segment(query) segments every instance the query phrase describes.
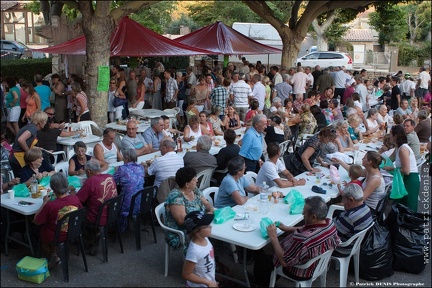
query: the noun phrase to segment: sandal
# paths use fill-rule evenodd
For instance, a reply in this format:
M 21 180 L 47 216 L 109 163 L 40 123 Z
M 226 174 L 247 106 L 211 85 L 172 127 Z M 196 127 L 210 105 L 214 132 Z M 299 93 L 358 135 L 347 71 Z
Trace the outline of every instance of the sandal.
M 55 254 L 54 253 L 51 257 L 50 262 L 49 260 L 48 266 L 49 270 L 53 270 L 54 269 L 61 264 L 61 259 Z

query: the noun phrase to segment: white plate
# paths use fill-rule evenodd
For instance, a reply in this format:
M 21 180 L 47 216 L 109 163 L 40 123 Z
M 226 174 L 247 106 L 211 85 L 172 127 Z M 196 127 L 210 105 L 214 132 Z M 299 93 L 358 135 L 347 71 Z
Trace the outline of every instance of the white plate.
M 235 223 L 233 226 L 234 229 L 239 231 L 242 232 L 250 232 L 255 230 L 256 229 L 255 225 L 247 223 L 243 223 L 239 222 L 241 223 Z

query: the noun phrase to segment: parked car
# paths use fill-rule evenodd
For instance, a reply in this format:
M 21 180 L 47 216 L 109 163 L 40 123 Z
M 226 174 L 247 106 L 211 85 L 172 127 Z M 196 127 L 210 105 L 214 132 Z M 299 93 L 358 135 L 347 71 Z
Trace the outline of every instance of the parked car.
M 32 54 L 30 50 L 26 45 L 22 43 L 17 41 L 1 40 L 1 58 L 4 59 L 14 59 L 27 58 L 31 58 Z
M 317 65 L 323 68 L 331 66 L 345 66 L 349 70 L 353 69 L 352 63 L 352 58 L 348 54 L 340 52 L 328 51 L 315 51 L 317 52 L 312 52 L 302 57 L 297 59 L 296 64 L 300 63 L 302 67 L 309 66 L 313 67 Z

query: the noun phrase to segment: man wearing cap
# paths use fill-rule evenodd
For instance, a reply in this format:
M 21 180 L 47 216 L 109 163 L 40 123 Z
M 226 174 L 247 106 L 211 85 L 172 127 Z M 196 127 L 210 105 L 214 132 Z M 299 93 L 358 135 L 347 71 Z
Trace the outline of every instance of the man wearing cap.
M 236 112 L 239 116 L 244 123 L 246 114 L 249 108 L 249 98 L 252 98 L 253 95 L 252 90 L 249 85 L 245 81 L 245 75 L 241 73 L 233 72 L 233 79 L 237 73 L 239 80 L 233 84 L 230 88 L 230 100 L 234 103 Z
M 341 193 L 343 206 L 345 210 L 338 216 L 333 219 L 339 238 L 344 242 L 351 238 L 354 235 L 362 231 L 371 225 L 372 221 L 373 221 L 370 208 L 363 202 L 364 193 L 360 185 L 354 184 L 348 184 Z M 337 248 L 333 254 L 338 256 L 341 255 L 347 255 L 351 252 L 352 246 L 347 246 L 349 247 Z
M 413 95 L 414 97 L 414 93 L 416 86 L 415 82 L 410 79 L 410 73 L 405 73 L 405 77 L 404 75 L 405 80 L 402 81 L 399 86 L 401 93 L 402 99 L 405 99 L 410 100 Z
M 289 98 L 292 92 L 292 87 L 289 83 L 289 74 L 283 74 L 282 79 L 284 80 L 280 83 L 279 83 L 274 86 L 273 91 L 272 98 L 278 97 L 281 101 L 283 101 L 288 98 Z

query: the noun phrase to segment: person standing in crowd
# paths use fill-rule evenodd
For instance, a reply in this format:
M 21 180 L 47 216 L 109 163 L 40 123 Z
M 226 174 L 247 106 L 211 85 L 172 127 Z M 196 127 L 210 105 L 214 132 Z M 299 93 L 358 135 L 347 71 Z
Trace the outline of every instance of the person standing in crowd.
M 157 69 L 154 69 L 153 72 L 153 89 L 151 90 L 152 96 L 152 109 L 155 109 L 162 110 L 162 95 L 161 90 L 162 86 L 161 79 L 161 73 L 159 73 Z
M 67 96 L 65 93 L 65 87 L 63 83 L 59 74 L 53 74 L 51 77 L 52 81 L 52 85 L 51 88 L 55 98 L 54 99 L 54 103 L 56 118 L 57 121 L 62 122 L 67 122 L 69 117 L 68 115 L 67 108 Z
M 401 105 L 401 94 L 399 86 L 399 79 L 400 78 L 392 76 L 390 81 L 391 89 L 391 93 L 390 106 L 392 110 L 397 110 Z
M 210 95 L 212 109 L 217 106 L 219 105 L 221 107 L 221 111 L 219 115 L 216 115 L 222 118 L 225 116 L 224 111 L 227 106 L 229 97 L 228 92 L 222 85 L 223 81 L 221 78 L 217 78 L 216 81 L 216 86 L 212 91 Z
M 245 74 L 238 74 L 239 81 L 233 83 L 230 89 L 230 99 L 233 104 L 238 115 L 241 121 L 245 121 L 246 114 L 248 110 L 249 106 L 249 100 L 253 95 L 252 90 L 249 85 L 245 81 Z M 234 72 L 234 75 L 238 73 Z
M 239 154 L 241 156 L 245 159 L 246 167 L 246 171 L 256 172 L 258 168 L 258 162 L 262 154 L 263 145 L 264 137 L 263 132 L 267 125 L 267 118 L 264 114 L 259 114 L 253 118 L 252 123 L 252 127 L 247 130 L 242 140 L 241 147 Z
M 426 67 L 421 67 L 417 79 L 418 87 L 416 91 L 415 92 L 416 96 L 420 99 L 420 107 L 422 107 L 423 103 L 423 99 L 426 94 L 428 93 L 428 88 L 430 84 L 431 86 L 431 78 L 430 74 L 426 71 Z
M 50 107 L 50 101 L 51 91 L 50 87 L 43 84 L 43 78 L 41 74 L 36 74 L 34 77 L 34 81 L 36 82 L 35 91 L 39 94 L 41 101 L 41 110 L 43 111 L 45 108 Z
M 19 127 L 18 123 L 21 111 L 20 104 L 20 98 L 21 94 L 16 82 L 13 77 L 7 77 L 4 82 L 5 87 L 9 90 L 5 98 L 5 105 L 7 109 L 7 128 L 12 132 L 13 136 L 18 135 Z
M 22 118 L 22 122 L 29 123 L 32 115 L 36 112 L 41 110 L 41 101 L 39 96 L 31 83 L 26 81 L 21 86 L 21 87 L 28 95 L 26 101 L 26 107 L 25 112 Z
M 138 80 L 135 72 L 132 68 L 129 72 L 129 78 L 126 82 L 127 94 L 128 102 L 129 100 L 128 106 L 132 107 L 132 106 L 138 98 L 140 101 L 136 101 L 139 102 L 144 102 L 144 98 L 141 100 L 140 97 L 137 98 Z M 145 88 L 144 91 L 145 93 Z
M 178 87 L 177 82 L 173 77 L 172 79 L 171 74 L 169 70 L 165 70 L 164 72 L 164 76 L 166 81 L 166 86 L 164 102 L 164 109 L 167 109 L 176 107 L 177 102 L 177 98 L 179 90 Z
M 79 83 L 75 82 L 71 84 L 71 90 L 74 100 L 74 106 L 76 117 L 76 122 L 91 120 L 89 107 L 88 106 L 88 100 L 87 96 L 82 89 Z

